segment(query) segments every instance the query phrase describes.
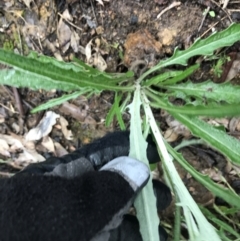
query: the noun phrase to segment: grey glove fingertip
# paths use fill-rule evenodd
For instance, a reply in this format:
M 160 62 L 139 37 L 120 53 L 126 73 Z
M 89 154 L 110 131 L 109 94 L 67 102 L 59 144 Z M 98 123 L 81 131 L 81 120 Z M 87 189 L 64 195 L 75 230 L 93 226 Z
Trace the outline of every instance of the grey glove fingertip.
M 116 172 L 122 176 L 125 180 L 129 182 L 130 186 L 132 187 L 135 192 L 142 188 L 144 186 L 145 186 L 150 176 L 150 171 L 147 165 L 144 163 L 130 157 L 126 156 L 122 156 L 122 157 L 115 158 L 115 159 L 108 163 L 103 167 L 99 170 L 102 171 L 112 171 Z
M 86 158 L 82 157 L 80 158 L 75 160 L 71 162 L 64 164 L 64 163 L 57 165 L 51 172 L 47 172 L 43 175 L 52 176 L 57 176 L 65 178 L 73 178 L 82 176 L 85 173 L 91 171 L 95 170 L 94 169 L 91 163 Z

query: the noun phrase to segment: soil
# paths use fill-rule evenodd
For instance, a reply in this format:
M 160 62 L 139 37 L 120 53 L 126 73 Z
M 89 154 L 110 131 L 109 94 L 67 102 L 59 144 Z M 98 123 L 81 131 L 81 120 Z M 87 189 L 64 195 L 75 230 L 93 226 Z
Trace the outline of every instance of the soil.
M 175 48 L 186 49 L 199 37 L 205 38 L 215 31 L 220 31 L 228 27 L 232 22 L 240 22 L 239 11 L 240 3 L 229 3 L 224 10 L 221 1 L 196 1 L 132 0 L 111 0 L 102 2 L 91 0 L 81 1 L 73 0 L 45 1 L 41 0 L 29 1 L 23 1 L 12 0 L 0 2 L 0 46 L 6 49 L 12 50 L 25 55 L 31 50 L 63 60 L 68 61 L 74 56 L 87 62 L 86 49 L 91 42 L 91 62 L 96 67 L 102 66 L 106 72 L 125 72 L 129 69 L 133 69 L 137 75 L 150 68 L 163 59 L 172 55 Z M 68 129 L 72 130 L 73 140 L 67 140 L 58 124 L 53 129 L 49 136 L 69 152 L 94 139 L 119 128 L 116 120 L 109 127 L 105 126 L 106 116 L 112 105 L 114 98 L 113 93 L 105 92 L 88 98 L 80 97 L 63 106 L 51 109 L 68 120 Z M 37 125 L 45 113 L 30 114 L 31 109 L 53 98 L 60 97 L 63 93 L 59 90 L 48 92 L 42 90 L 34 91 L 27 89 L 18 89 L 6 86 L 0 86 L 0 134 L 9 135 L 24 136 L 29 130 Z M 234 176 L 229 173 L 229 164 L 225 158 L 215 151 L 205 146 L 186 147 L 181 150 L 184 156 L 197 170 L 210 176 L 216 181 L 220 180 L 220 172 L 238 191 L 239 183 Z M 182 179 L 197 202 L 211 209 L 216 202 L 215 197 L 197 182 L 176 164 Z M 14 150 L 8 157 L 1 155 L 1 160 L 11 160 L 7 163 L 0 164 L 0 171 L 2 176 L 8 176 L 22 168 L 30 162 L 15 162 L 14 158 L 18 158 L 19 152 Z M 218 83 L 222 77 L 213 76 L 212 63 L 206 62 L 201 65 L 201 69 L 192 76 L 193 82 L 202 82 L 210 77 Z M 35 142 L 35 148 L 44 158 L 57 153 L 51 153 L 39 142 Z M 165 116 L 160 113 L 156 112 L 156 118 L 160 121 L 163 132 L 167 132 L 169 124 Z M 175 146 L 188 136 L 186 129 L 171 142 Z M 164 220 L 168 223 L 172 223 L 173 209 L 165 211 Z M 227 53 L 238 52 L 239 48 L 239 42 L 227 50 Z M 127 112 L 122 115 L 127 126 L 130 117 Z M 209 13 L 204 17 L 204 11 L 209 8 L 215 14 L 214 18 Z M 144 64 L 140 70 L 135 68 L 136 61 Z M 71 24 L 62 19 L 60 15 L 64 16 Z M 238 129 L 234 135 L 239 136 Z M 0 68 L 7 68 L 3 64 Z M 227 124 L 232 120 L 227 119 Z

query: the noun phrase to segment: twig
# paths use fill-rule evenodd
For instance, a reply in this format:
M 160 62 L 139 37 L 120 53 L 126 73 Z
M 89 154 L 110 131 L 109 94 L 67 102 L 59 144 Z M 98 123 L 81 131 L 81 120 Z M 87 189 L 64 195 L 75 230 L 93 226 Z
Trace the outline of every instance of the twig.
M 200 25 L 198 29 L 198 31 L 199 33 L 201 29 L 205 20 L 208 13 L 209 13 L 210 8 L 209 5 L 204 13 L 203 18 Z
M 95 18 L 96 22 L 97 26 L 98 24 L 98 23 L 95 13 L 92 2 L 92 0 L 90 0 L 91 5 L 93 14 Z
M 201 38 L 206 34 L 215 26 L 227 17 L 228 16 L 224 16 L 223 18 L 209 27 L 200 37 Z
M 58 15 L 62 18 L 69 24 L 75 28 L 81 31 L 83 31 L 83 29 L 77 26 L 64 17 L 62 14 L 58 13 Z
M 157 15 L 157 19 L 159 19 L 164 13 L 173 8 L 177 6 L 181 5 L 181 2 L 178 2 L 174 1 L 173 3 L 168 6 L 168 7 L 163 10 Z
M 16 87 L 12 87 L 13 92 L 17 108 L 21 117 L 24 116 L 24 112 L 21 99 L 18 91 Z
M 216 2 L 213 0 L 209 0 L 212 2 L 218 7 L 224 11 L 228 17 L 231 22 L 233 22 L 232 19 L 229 14 L 228 11 L 227 11 L 223 8 Z
M 227 6 L 229 2 L 229 0 L 224 0 L 224 3 L 222 8 L 225 9 Z

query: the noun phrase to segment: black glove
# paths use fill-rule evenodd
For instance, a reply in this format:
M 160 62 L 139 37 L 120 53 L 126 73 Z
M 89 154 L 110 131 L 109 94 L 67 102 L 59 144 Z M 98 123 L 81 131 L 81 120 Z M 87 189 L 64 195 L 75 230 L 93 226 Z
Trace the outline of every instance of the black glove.
M 110 134 L 88 145 L 73 153 L 60 158 L 50 158 L 44 162 L 30 165 L 12 178 L 0 180 L 0 203 L 0 212 L 1 216 L 0 223 L 1 236 L 3 241 L 28 240 L 62 240 L 66 241 L 75 240 L 92 240 L 97 241 L 104 240 L 108 240 L 109 231 L 117 227 L 121 221 L 121 217 L 126 213 L 131 205 L 136 194 L 145 184 L 149 174 L 145 165 L 127 157 L 118 158 L 117 160 L 111 161 L 112 158 L 128 154 L 129 150 L 129 132 L 118 132 Z M 126 239 L 135 241 L 142 240 L 139 231 L 139 227 L 137 219 L 133 216 L 125 215 L 122 224 L 116 229 L 111 232 L 110 241 L 121 241 Z M 155 189 L 158 201 L 158 209 L 162 209 L 170 203 L 171 199 L 171 195 L 169 189 L 162 183 L 155 181 L 152 183 L 159 188 Z M 152 141 L 148 148 L 148 158 L 152 153 L 157 154 L 156 149 Z M 162 240 L 166 240 L 166 232 L 159 225 L 159 232 Z M 104 163 L 108 163 L 98 172 L 92 169 L 99 169 Z M 149 150 L 153 150 L 149 155 Z M 142 179 L 138 178 L 142 175 Z

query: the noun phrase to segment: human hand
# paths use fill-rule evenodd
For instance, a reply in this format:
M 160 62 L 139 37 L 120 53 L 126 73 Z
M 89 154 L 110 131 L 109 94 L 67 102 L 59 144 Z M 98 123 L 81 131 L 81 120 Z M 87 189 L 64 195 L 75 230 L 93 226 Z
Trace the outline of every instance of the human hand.
M 93 241 L 108 240 L 109 234 L 112 241 L 132 240 L 136 241 L 141 240 L 137 219 L 133 216 L 126 215 L 124 216 L 122 225 L 115 229 L 121 221 L 124 214 L 127 213 L 136 195 L 145 184 L 148 179 L 149 172 L 145 165 L 128 157 L 120 157 L 110 162 L 110 158 L 123 154 L 128 154 L 129 148 L 129 141 L 121 142 L 129 137 L 125 134 L 115 143 L 109 140 L 115 135 L 110 133 L 110 139 L 105 137 L 79 150 L 72 157 L 70 154 L 60 159 L 53 158 L 42 163 L 35 164 L 31 165 L 22 172 L 10 179 L 0 180 L 0 193 L 5 193 L 0 198 L 0 213 L 3 213 L 0 223 L 1 237 L 4 237 L 3 241 L 28 240 L 60 240 L 68 241 L 81 240 L 79 241 L 89 240 Z M 164 185 L 160 190 L 160 202 L 159 207 L 164 208 L 169 200 L 169 189 Z M 93 171 L 98 169 L 103 162 L 107 164 L 98 171 Z M 160 228 L 160 235 L 165 235 L 164 230 Z M 103 149 L 98 149 L 100 144 Z M 102 158 L 102 150 L 104 154 L 104 158 Z M 141 180 L 138 176 L 142 176 Z M 114 144 L 111 149 L 111 144 Z

